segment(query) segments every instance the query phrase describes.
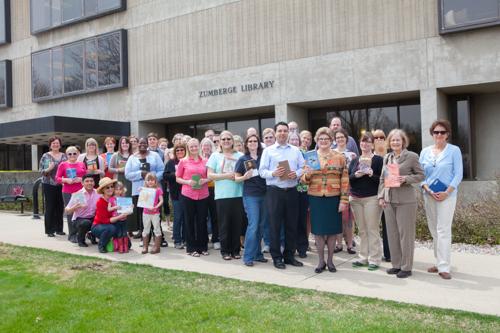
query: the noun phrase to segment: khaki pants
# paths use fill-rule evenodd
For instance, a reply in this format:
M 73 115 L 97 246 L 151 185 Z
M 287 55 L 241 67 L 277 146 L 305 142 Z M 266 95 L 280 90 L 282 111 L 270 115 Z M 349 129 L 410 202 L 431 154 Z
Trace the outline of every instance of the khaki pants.
M 359 261 L 365 263 L 379 265 L 381 261 L 382 253 L 380 234 L 380 222 L 382 210 L 378 204 L 377 195 L 363 198 L 350 197 L 350 203 L 353 214 L 359 229 L 359 235 L 361 239 L 359 250 Z
M 148 237 L 150 233 L 151 227 L 151 225 L 153 225 L 153 229 L 154 235 L 158 237 L 162 235 L 160 225 L 160 214 L 144 214 L 143 212 L 143 222 L 144 228 L 142 233 L 143 237 Z
M 426 215 L 429 229 L 433 238 L 434 255 L 436 259 L 436 266 L 439 272 L 450 272 L 451 243 L 452 239 L 451 230 L 455 208 L 457 200 L 457 196 L 450 197 L 443 201 L 436 201 L 425 193 L 424 199 Z
M 390 249 L 391 253 L 391 261 L 393 268 L 400 269 L 404 271 L 411 271 L 413 264 L 414 248 L 415 244 L 416 220 L 417 202 L 413 203 L 401 204 L 388 203 L 384 211 L 386 219 L 386 223 Z

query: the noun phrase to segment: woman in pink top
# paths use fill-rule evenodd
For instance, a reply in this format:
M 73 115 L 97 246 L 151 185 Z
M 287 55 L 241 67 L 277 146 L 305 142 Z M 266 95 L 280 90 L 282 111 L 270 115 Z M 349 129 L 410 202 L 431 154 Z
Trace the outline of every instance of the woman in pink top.
M 66 149 L 66 155 L 68 160 L 59 164 L 56 175 L 56 181 L 62 185 L 62 193 L 65 208 L 67 206 L 71 198 L 72 193 L 79 191 L 82 187 L 82 178 L 86 173 L 86 165 L 82 162 L 78 162 L 77 159 L 79 152 L 77 148 L 73 146 L 71 146 Z M 68 240 L 74 243 L 77 243 L 77 231 L 72 222 L 72 214 L 67 214 L 67 220 L 69 233 Z
M 207 224 L 206 224 L 208 209 L 208 195 L 209 197 L 206 161 L 200 155 L 199 141 L 193 137 L 187 144 L 187 153 L 185 158 L 181 159 L 177 167 L 176 178 L 177 183 L 182 185 L 180 200 L 184 211 L 184 218 L 186 230 L 187 254 L 197 257 L 201 255 L 208 255 L 208 245 Z

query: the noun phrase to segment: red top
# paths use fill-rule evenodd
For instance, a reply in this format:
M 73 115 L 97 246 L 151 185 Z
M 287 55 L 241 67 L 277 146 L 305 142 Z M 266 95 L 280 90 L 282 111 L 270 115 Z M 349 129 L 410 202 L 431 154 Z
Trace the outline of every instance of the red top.
M 101 197 L 97 202 L 96 207 L 95 216 L 93 224 L 95 225 L 102 224 L 111 224 L 110 219 L 113 215 L 113 212 L 109 212 L 108 209 L 108 201 Z
M 62 191 L 64 193 L 73 193 L 79 191 L 83 187 L 81 182 L 70 184 L 62 183 L 62 178 L 70 178 L 71 174 L 76 172 L 76 177 L 83 177 L 86 173 L 86 167 L 84 163 L 80 162 L 70 163 L 68 160 L 59 164 L 56 175 L 56 182 L 63 184 Z M 73 169 L 76 171 L 69 172 L 68 169 Z
M 153 209 L 145 208 L 144 207 L 143 212 L 144 214 L 151 215 L 160 214 L 160 208 Z M 155 207 L 159 202 L 159 199 L 162 195 L 163 197 L 163 192 L 161 188 L 159 186 L 156 190 L 156 192 L 154 202 Z
M 206 164 L 207 160 L 203 159 L 184 158 L 180 160 L 180 161 L 177 167 L 176 176 L 186 180 L 191 180 L 193 175 L 199 175 L 203 178 L 207 178 L 207 171 Z M 194 200 L 201 200 L 207 198 L 209 195 L 208 186 L 206 183 L 201 186 L 201 189 L 194 189 L 188 185 L 183 185 L 181 191 L 182 195 Z

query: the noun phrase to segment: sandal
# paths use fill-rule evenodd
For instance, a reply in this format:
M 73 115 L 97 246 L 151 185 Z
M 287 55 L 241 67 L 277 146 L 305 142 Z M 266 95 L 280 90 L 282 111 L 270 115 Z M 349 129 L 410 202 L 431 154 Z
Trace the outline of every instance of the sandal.
M 194 257 L 200 257 L 200 254 L 197 252 L 193 252 L 192 255 Z
M 233 258 L 236 259 L 241 259 L 241 255 L 236 254 L 238 255 L 233 255 Z
M 209 254 L 209 253 L 210 252 L 205 251 L 201 252 L 201 255 L 206 256 L 210 255 Z
M 232 257 L 228 255 L 225 255 L 221 257 L 225 260 L 231 260 L 232 258 Z

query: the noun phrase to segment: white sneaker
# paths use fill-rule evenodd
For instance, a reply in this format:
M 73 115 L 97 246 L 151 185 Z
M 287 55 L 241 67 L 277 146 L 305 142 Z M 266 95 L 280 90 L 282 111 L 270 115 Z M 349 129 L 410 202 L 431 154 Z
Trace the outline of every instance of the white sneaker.
M 139 246 L 142 247 L 143 247 L 143 242 L 141 239 Z
M 216 242 L 212 244 L 214 245 L 213 246 L 214 250 L 220 250 L 221 247 L 220 242 Z
M 269 253 L 270 249 L 268 245 L 265 245 L 263 248 L 262 253 Z

